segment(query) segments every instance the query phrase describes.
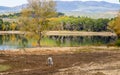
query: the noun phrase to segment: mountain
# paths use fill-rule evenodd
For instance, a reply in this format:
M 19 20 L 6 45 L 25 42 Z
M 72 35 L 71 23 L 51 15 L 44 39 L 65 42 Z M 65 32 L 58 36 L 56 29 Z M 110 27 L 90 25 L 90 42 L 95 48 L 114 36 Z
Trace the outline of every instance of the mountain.
M 7 11 L 5 10 L 9 10 L 9 7 L 0 6 L 0 12 Z
M 24 8 L 28 5 L 27 4 L 23 4 L 23 5 L 12 7 L 10 7 L 0 6 L 0 12 L 1 14 L 8 13 L 12 13 L 19 12 Z
M 120 4 L 110 3 L 103 1 L 98 2 L 96 1 L 88 1 L 84 2 L 80 1 L 58 1 L 57 3 L 57 7 L 58 11 L 66 12 L 71 11 L 78 11 L 91 12 L 99 12 L 112 11 L 116 11 L 120 9 Z
M 120 10 L 120 4 L 110 3 L 103 1 L 98 1 L 100 2 L 96 1 L 84 1 L 86 2 L 80 1 L 58 1 L 57 4 L 57 11 L 65 13 L 65 15 L 72 16 L 85 16 L 95 18 L 102 18 L 100 17 L 105 18 L 111 18 L 116 16 L 118 11 Z
M 62 12 L 66 14 L 64 15 L 72 16 L 70 15 L 75 16 L 90 16 L 94 17 L 99 15 L 99 17 L 106 17 L 106 16 L 110 17 L 114 17 L 116 14 L 116 13 L 120 8 L 120 4 L 110 3 L 103 1 L 98 1 L 100 2 L 94 1 L 83 1 L 85 2 L 81 1 L 56 1 L 57 6 L 56 8 L 58 12 Z M 22 8 L 26 7 L 27 5 L 28 4 L 24 4 L 19 6 L 13 7 L 6 7 L 0 6 L 0 13 L 16 12 L 20 12 Z

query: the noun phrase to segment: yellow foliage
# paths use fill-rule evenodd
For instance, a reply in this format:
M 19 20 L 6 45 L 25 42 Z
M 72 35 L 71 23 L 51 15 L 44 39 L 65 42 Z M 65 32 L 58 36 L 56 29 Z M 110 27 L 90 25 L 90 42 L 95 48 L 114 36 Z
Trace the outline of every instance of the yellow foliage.
M 6 27 L 3 23 L 2 28 L 3 31 L 4 29 L 5 31 Z
M 15 30 L 15 29 L 17 25 L 15 23 L 11 23 L 10 28 L 11 30 Z
M 32 42 L 32 46 L 34 46 L 34 47 L 38 45 L 36 42 Z
M 109 28 L 115 32 L 119 37 L 120 35 L 120 11 L 118 15 L 114 20 L 113 19 L 110 23 L 109 21 L 109 25 L 108 28 Z

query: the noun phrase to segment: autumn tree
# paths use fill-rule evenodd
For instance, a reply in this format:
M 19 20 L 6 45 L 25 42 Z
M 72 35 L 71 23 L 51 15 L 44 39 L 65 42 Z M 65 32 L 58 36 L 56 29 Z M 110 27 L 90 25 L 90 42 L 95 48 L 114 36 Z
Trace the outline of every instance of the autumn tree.
M 12 22 L 10 25 L 10 29 L 13 31 L 16 29 L 17 25 L 15 22 Z
M 10 29 L 10 22 L 6 21 L 7 22 L 3 22 L 2 26 L 2 30 L 7 31 Z
M 40 42 L 42 37 L 49 26 L 49 19 L 47 18 L 50 18 L 54 16 L 56 16 L 56 12 L 55 5 L 56 7 L 55 1 L 51 0 L 28 0 L 28 7 L 22 10 L 22 14 L 20 20 L 20 30 L 23 31 L 27 31 L 33 33 L 31 34 L 37 36 L 39 46 L 41 46 Z
M 109 25 L 108 28 L 114 31 L 117 35 L 118 39 L 120 39 L 120 13 L 119 11 L 117 17 L 110 22 L 109 21 Z M 119 1 L 120 3 L 120 0 Z
M 115 32 L 117 35 L 119 40 L 120 38 L 120 12 L 119 12 L 117 17 L 110 22 L 109 21 L 109 25 L 108 28 Z

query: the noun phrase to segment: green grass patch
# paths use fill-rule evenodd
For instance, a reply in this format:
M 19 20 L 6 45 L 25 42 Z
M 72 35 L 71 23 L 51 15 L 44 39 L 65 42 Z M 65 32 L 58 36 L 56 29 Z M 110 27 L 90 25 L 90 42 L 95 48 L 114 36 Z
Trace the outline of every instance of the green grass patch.
M 11 67 L 7 65 L 0 65 L 0 73 L 2 71 L 6 71 L 10 69 Z
M 57 46 L 56 41 L 46 37 L 41 40 L 41 45 L 44 46 Z

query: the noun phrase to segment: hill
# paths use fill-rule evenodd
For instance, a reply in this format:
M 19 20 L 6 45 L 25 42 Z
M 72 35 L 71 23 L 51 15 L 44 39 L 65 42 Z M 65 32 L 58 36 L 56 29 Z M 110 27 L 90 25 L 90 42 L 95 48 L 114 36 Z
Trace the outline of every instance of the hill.
M 117 13 L 120 8 L 120 4 L 110 3 L 103 1 L 98 2 L 96 1 L 84 1 L 86 2 L 80 1 L 58 1 L 57 4 L 57 11 L 62 12 L 69 16 L 86 16 L 96 18 L 102 18 L 100 17 L 104 18 L 108 18 L 115 17 Z
M 80 1 L 56 1 L 57 6 L 56 8 L 58 12 L 62 12 L 66 14 L 64 15 L 73 16 L 82 16 L 97 17 L 106 17 L 110 18 L 116 16 L 117 13 L 116 13 L 120 8 L 120 4 L 110 3 L 103 1 L 98 1 L 100 2 L 94 1 L 84 1 L 86 2 Z M 0 13 L 7 13 L 20 12 L 22 8 L 26 7 L 27 5 L 28 4 L 24 4 L 19 6 L 13 7 L 8 7 L 0 6 Z

